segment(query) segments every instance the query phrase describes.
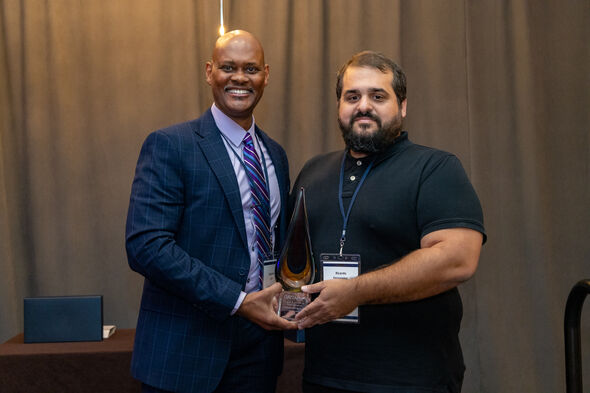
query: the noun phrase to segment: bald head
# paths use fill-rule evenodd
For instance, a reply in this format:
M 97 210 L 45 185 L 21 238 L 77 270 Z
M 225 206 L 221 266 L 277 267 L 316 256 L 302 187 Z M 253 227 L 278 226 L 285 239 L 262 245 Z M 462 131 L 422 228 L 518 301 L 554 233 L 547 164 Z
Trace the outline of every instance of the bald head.
M 261 63 L 264 64 L 264 50 L 259 40 L 252 34 L 243 30 L 234 30 L 224 34 L 217 39 L 213 51 L 212 57 L 214 61 L 220 50 L 230 46 L 238 50 L 259 52 L 261 56 Z

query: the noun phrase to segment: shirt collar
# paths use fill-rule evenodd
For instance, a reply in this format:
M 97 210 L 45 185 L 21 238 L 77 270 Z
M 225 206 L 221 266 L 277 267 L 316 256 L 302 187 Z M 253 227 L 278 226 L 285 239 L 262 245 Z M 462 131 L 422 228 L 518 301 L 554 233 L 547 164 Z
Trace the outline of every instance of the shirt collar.
M 245 136 L 245 132 L 249 132 L 254 139 L 255 137 L 255 120 L 253 115 L 252 118 L 252 124 L 250 128 L 246 131 L 239 125 L 225 114 L 213 103 L 211 107 L 211 111 L 215 122 L 217 126 L 221 132 L 235 147 L 239 147 L 243 140 Z

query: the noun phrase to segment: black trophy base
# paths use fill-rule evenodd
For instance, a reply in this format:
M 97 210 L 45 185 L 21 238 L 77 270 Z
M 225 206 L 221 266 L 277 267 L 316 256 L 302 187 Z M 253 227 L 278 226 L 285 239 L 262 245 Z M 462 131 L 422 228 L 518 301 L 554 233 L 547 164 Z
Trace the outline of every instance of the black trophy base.
M 295 319 L 295 315 L 311 302 L 311 295 L 303 292 L 294 292 L 284 291 L 279 295 L 278 308 L 278 315 L 283 318 L 292 321 Z

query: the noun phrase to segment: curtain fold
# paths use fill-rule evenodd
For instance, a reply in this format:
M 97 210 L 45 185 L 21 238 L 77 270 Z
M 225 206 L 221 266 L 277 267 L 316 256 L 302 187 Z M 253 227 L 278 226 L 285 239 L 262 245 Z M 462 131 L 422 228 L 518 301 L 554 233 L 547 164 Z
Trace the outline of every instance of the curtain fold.
M 573 283 L 590 276 L 590 142 L 590 2 L 570 0 L 532 3 L 520 1 L 338 0 L 226 0 L 226 29 L 243 28 L 261 39 L 270 68 L 269 84 L 255 112 L 256 122 L 285 147 L 289 157 L 292 182 L 305 161 L 315 155 L 344 147 L 336 121 L 335 77 L 340 66 L 355 52 L 369 48 L 383 52 L 403 66 L 408 78 L 408 116 L 404 125 L 413 141 L 453 152 L 460 158 L 482 201 L 488 237 L 475 278 L 459 287 L 465 304 L 461 335 L 467 368 L 463 392 L 565 391 L 562 321 L 566 297 Z M 30 296 L 102 293 L 106 323 L 134 328 L 143 280 L 128 268 L 124 248 L 124 227 L 131 183 L 140 146 L 149 131 L 197 117 L 211 105 L 211 91 L 205 80 L 205 62 L 210 58 L 218 27 L 218 1 L 205 0 L 53 1 L 4 0 L 0 7 L 0 342 L 22 331 L 22 297 Z M 590 311 L 584 310 L 582 337 L 590 337 Z M 590 365 L 590 352 L 585 347 L 583 364 Z M 585 388 L 590 391 L 590 377 L 586 377 Z
M 0 7 L 0 275 L 2 282 L 0 289 L 0 340 L 8 338 L 7 334 L 21 330 L 22 299 L 30 290 L 30 282 L 27 278 L 29 274 L 27 269 L 30 265 L 23 261 L 30 260 L 30 245 L 27 238 L 28 218 L 26 213 L 27 187 L 23 156 L 26 148 L 18 132 L 22 129 L 23 117 L 20 90 L 20 75 L 11 67 L 10 57 L 16 55 L 17 59 L 12 59 L 18 63 L 19 45 L 11 46 L 8 40 L 19 35 L 20 31 L 14 28 L 19 26 L 18 19 L 20 8 L 18 4 L 13 4 L 12 7 Z M 17 17 L 16 23 L 8 17 Z

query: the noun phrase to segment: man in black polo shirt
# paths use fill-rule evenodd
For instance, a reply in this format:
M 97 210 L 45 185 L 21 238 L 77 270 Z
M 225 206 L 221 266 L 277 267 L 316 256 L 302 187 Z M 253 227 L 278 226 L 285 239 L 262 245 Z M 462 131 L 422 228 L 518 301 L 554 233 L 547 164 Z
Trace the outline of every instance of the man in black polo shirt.
M 323 281 L 304 287 L 305 292 L 317 294 L 317 298 L 297 315 L 299 328 L 307 328 L 304 379 L 304 392 L 460 392 L 465 368 L 458 336 L 462 312 L 461 300 L 456 287 L 474 274 L 485 237 L 482 210 L 477 196 L 458 158 L 452 154 L 412 143 L 401 129 L 407 103 L 404 73 L 394 62 L 379 53 L 367 51 L 356 54 L 340 70 L 337 81 L 338 119 L 347 149 L 315 157 L 305 164 L 293 189 L 305 188 L 309 222 L 314 258 Z

